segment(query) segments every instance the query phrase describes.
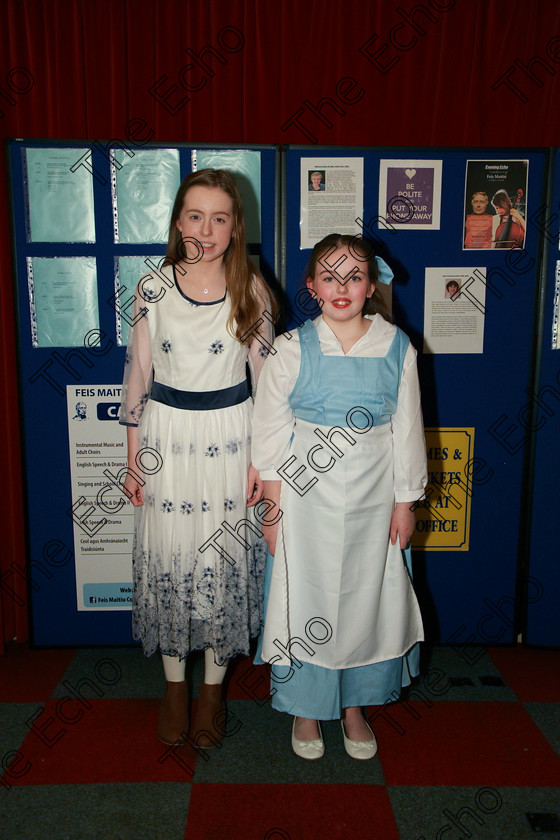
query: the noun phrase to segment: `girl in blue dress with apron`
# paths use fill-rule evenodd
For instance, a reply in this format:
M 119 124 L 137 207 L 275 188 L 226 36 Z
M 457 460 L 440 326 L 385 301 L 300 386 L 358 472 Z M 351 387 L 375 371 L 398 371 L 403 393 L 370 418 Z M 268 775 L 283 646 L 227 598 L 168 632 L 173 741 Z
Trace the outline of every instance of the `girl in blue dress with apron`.
M 270 550 L 266 575 L 266 618 L 255 661 L 271 663 L 272 707 L 293 714 L 292 748 L 305 759 L 319 759 L 325 751 L 319 720 L 340 719 L 346 753 L 357 759 L 372 759 L 377 749 L 375 737 L 363 715 L 362 707 L 393 701 L 418 672 L 418 642 L 423 639 L 422 620 L 411 582 L 409 541 L 416 524 L 411 505 L 423 496 L 426 479 L 426 456 L 415 351 L 406 335 L 378 314 L 369 314 L 380 300 L 375 294 L 375 282 L 389 283 L 393 275 L 386 263 L 374 255 L 368 242 L 358 237 L 331 234 L 314 247 L 307 271 L 307 285 L 321 307 L 321 316 L 278 338 L 262 372 L 255 407 L 253 431 L 253 462 L 264 480 L 264 496 L 278 506 L 262 528 Z

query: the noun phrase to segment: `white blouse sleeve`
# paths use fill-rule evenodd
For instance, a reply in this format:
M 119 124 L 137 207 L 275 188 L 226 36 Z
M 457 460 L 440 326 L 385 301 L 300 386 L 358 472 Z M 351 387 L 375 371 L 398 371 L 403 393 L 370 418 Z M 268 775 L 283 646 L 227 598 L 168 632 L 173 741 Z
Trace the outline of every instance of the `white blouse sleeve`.
M 128 344 L 125 362 L 124 374 L 119 421 L 122 425 L 134 426 L 138 425 L 151 390 L 152 378 L 152 358 L 148 318 L 149 312 L 145 301 L 139 291 L 140 283 L 136 290 L 133 323 L 130 327 Z
M 427 479 L 426 449 L 416 360 L 417 356 L 415 348 L 410 344 L 405 355 L 399 389 L 397 410 L 392 418 L 394 469 L 395 502 L 413 502 L 423 497 Z
M 253 412 L 252 455 L 252 462 L 263 480 L 281 480 L 277 472 L 287 459 L 289 446 L 295 423 L 295 419 L 288 399 L 298 375 L 300 354 L 298 338 L 292 334 L 291 340 L 282 335 L 276 340 L 272 350 L 263 366 Z
M 248 359 L 251 375 L 253 397 L 255 397 L 256 390 L 260 375 L 274 341 L 274 322 L 271 310 L 270 296 L 263 281 L 255 278 L 260 306 L 259 318 L 251 331 L 251 340 Z

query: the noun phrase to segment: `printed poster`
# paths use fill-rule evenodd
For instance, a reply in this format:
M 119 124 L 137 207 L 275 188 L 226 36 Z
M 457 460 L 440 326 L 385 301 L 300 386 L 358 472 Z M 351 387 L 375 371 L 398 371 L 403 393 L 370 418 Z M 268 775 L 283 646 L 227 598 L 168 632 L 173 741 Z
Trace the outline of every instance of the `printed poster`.
M 95 242 L 95 224 L 92 173 L 84 166 L 76 165 L 84 153 L 84 148 L 28 148 L 23 150 L 26 178 L 27 239 L 31 242 Z
M 468 160 L 466 164 L 464 212 L 463 250 L 507 249 L 524 247 L 526 231 L 527 203 L 528 160 Z
M 363 169 L 364 161 L 362 157 L 342 158 L 300 158 L 300 249 L 313 248 L 315 244 L 327 235 L 334 232 L 354 236 L 363 232 L 357 221 L 363 219 L 363 194 L 364 190 Z
M 246 243 L 255 244 L 261 242 L 261 152 L 257 150 L 222 150 L 196 149 L 191 152 L 192 171 L 198 171 L 205 168 L 223 169 L 227 170 L 233 174 L 242 197 L 246 230 Z
M 129 328 L 134 319 L 134 300 L 138 283 L 143 276 L 158 272 L 165 256 L 161 255 L 147 256 L 115 256 L 115 292 L 114 303 L 117 346 L 128 346 Z
M 555 281 L 555 285 L 553 307 L 552 338 L 552 349 L 555 350 L 560 349 L 560 261 L 556 261 Z
M 424 230 L 440 230 L 442 160 L 381 160 L 379 179 L 379 215 L 380 223 L 384 228 L 383 219 L 394 229 Z
M 412 548 L 436 551 L 469 551 L 471 499 L 472 495 L 471 460 L 474 456 L 474 427 L 461 428 L 425 428 L 428 463 L 428 482 L 424 500 L 420 501 L 416 510 L 416 526 L 412 541 Z
M 424 337 L 424 353 L 483 353 L 485 311 L 486 267 L 471 268 L 453 267 L 451 268 L 425 268 Z
M 133 244 L 154 243 L 168 243 L 169 226 L 174 200 L 181 181 L 179 153 L 179 149 L 146 149 L 133 152 L 116 148 L 111 154 L 111 186 L 112 192 L 114 239 L 115 243 Z
M 134 525 L 134 508 L 117 485 L 124 480 L 127 461 L 126 428 L 118 423 L 121 386 L 79 385 L 67 385 L 67 403 L 71 473 L 72 506 L 69 512 L 74 524 L 74 544 L 78 611 L 115 610 L 130 610 L 132 602 L 132 548 Z
M 88 345 L 88 334 L 99 329 L 99 320 L 96 257 L 26 257 L 32 347 L 82 347 Z

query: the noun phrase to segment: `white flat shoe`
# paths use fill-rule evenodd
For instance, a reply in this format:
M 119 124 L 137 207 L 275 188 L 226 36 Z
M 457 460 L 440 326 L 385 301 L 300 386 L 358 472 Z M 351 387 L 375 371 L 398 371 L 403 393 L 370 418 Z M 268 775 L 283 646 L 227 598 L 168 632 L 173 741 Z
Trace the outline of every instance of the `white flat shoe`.
M 345 731 L 343 719 L 340 720 L 343 734 L 345 750 L 350 757 L 360 760 L 368 760 L 374 757 L 377 752 L 377 742 L 373 733 L 366 721 L 366 725 L 372 735 L 372 740 L 364 741 L 354 741 L 348 738 Z
M 291 739 L 292 748 L 295 754 L 304 759 L 309 760 L 315 760 L 321 758 L 324 754 L 325 750 L 320 723 L 317 722 L 318 729 L 321 737 L 310 741 L 301 741 L 295 738 L 295 725 L 296 717 L 294 716 Z

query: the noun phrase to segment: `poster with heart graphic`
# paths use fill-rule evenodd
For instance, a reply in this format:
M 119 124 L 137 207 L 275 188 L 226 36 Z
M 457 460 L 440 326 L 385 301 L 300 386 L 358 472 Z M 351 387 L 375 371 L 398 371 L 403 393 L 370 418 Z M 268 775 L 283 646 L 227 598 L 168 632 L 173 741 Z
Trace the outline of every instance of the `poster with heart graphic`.
M 380 160 L 379 206 L 379 224 L 384 227 L 390 226 L 396 229 L 440 230 L 442 160 Z

